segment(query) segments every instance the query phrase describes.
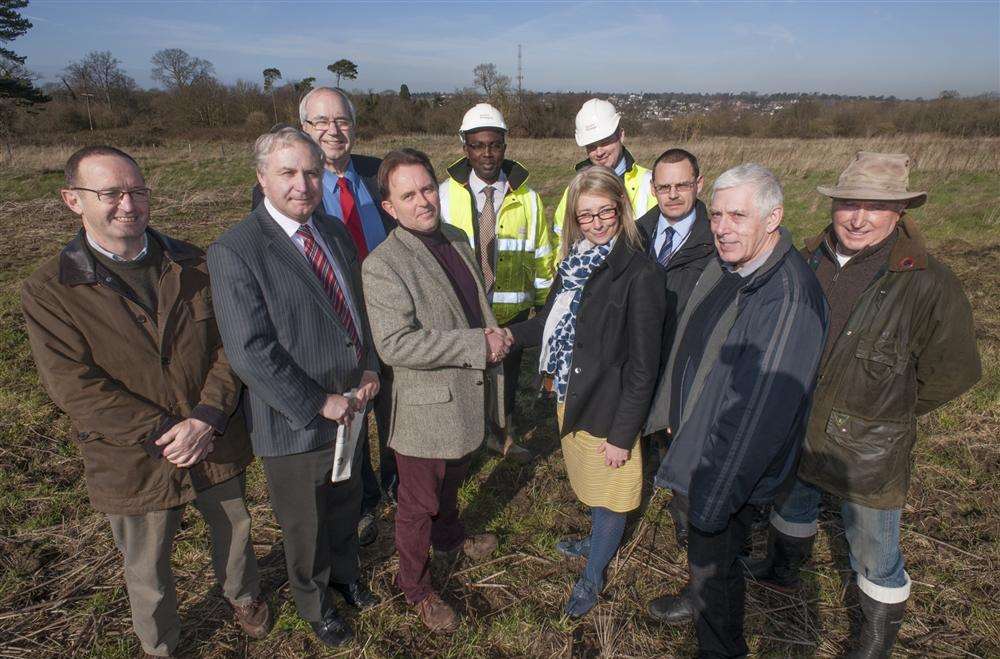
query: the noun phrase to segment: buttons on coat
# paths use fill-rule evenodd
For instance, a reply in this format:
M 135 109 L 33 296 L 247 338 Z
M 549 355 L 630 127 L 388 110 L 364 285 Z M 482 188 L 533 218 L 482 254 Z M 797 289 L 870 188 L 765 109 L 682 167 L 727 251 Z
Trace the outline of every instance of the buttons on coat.
M 471 368 L 471 365 L 468 363 L 463 363 L 462 366 L 464 368 Z
M 582 371 L 582 369 L 578 366 L 573 368 L 573 373 L 576 374 L 580 374 Z
M 169 356 L 164 356 L 162 357 L 161 358 L 161 365 L 165 366 L 169 366 L 171 360 Z
M 482 380 L 479 380 L 475 381 L 475 383 L 476 386 L 481 386 L 483 385 L 483 381 Z

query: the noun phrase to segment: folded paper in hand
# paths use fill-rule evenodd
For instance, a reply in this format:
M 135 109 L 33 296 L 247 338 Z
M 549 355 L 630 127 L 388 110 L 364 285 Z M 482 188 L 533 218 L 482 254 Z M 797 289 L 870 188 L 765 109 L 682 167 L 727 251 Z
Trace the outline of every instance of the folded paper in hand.
M 341 482 L 349 479 L 352 472 L 352 464 L 361 429 L 364 425 L 364 412 L 355 415 L 349 424 L 342 424 L 338 426 L 336 438 L 334 461 L 331 477 L 331 482 Z M 356 395 L 356 390 L 352 390 L 344 395 L 347 399 L 353 399 Z

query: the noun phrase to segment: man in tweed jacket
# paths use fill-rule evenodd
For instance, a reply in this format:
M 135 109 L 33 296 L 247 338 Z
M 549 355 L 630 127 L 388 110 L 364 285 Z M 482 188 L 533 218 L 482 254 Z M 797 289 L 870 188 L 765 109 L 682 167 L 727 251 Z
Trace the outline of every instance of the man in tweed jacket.
M 351 638 L 351 631 L 329 599 L 328 586 L 340 592 L 348 604 L 362 609 L 377 602 L 359 583 L 357 523 L 361 511 L 360 449 L 354 453 L 350 478 L 332 483 L 338 426 L 361 421 L 367 404 L 379 390 L 378 365 L 365 312 L 355 247 L 341 225 L 315 213 L 321 197 L 322 151 L 309 137 L 292 127 L 263 135 L 254 146 L 257 174 L 266 198 L 247 218 L 221 236 L 208 252 L 215 309 L 222 338 L 234 370 L 249 388 L 249 424 L 254 451 L 262 459 L 273 509 L 282 531 L 288 577 L 299 613 L 327 646 L 338 646 Z
M 433 631 L 449 631 L 457 625 L 457 614 L 432 590 L 427 553 L 432 545 L 436 552 L 455 555 L 460 548 L 473 560 L 487 557 L 497 546 L 497 538 L 489 533 L 467 537 L 458 515 L 457 491 L 468 470 L 471 455 L 483 443 L 487 417 L 502 423 L 502 370 L 496 366 L 508 351 L 499 333 L 488 328 L 497 328 L 466 233 L 440 221 L 437 181 L 426 155 L 410 149 L 389 153 L 378 171 L 383 206 L 400 224 L 368 257 L 363 264 L 363 283 L 376 349 L 387 368 L 392 368 L 393 386 L 389 445 L 396 453 L 399 484 L 395 534 L 399 560 L 397 583 L 426 626 Z

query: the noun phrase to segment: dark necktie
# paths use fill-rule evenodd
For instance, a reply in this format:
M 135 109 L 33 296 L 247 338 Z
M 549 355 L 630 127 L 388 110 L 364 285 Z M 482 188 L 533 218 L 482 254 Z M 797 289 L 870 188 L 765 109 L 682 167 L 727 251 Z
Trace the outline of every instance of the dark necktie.
M 331 265 L 324 252 L 317 243 L 309 227 L 302 224 L 297 231 L 298 235 L 302 237 L 306 256 L 314 272 L 320 280 L 336 314 L 340 318 L 352 340 L 359 362 L 362 357 L 362 350 L 359 335 L 344 294 Z
M 672 255 L 672 246 L 675 230 L 671 227 L 667 227 L 664 231 L 664 241 L 656 257 L 658 264 L 662 267 L 666 268 L 669 261 Z
M 495 280 L 495 275 L 492 263 L 492 255 L 494 250 L 496 235 L 496 210 L 494 204 L 494 196 L 495 190 L 492 186 L 488 186 L 483 190 L 485 201 L 479 215 L 480 263 L 484 279 L 485 288 L 487 292 L 491 291 Z
M 368 253 L 367 245 L 365 239 L 362 222 L 350 184 L 344 175 L 338 178 L 339 198 L 345 226 L 352 238 L 358 252 L 359 262 L 364 260 Z

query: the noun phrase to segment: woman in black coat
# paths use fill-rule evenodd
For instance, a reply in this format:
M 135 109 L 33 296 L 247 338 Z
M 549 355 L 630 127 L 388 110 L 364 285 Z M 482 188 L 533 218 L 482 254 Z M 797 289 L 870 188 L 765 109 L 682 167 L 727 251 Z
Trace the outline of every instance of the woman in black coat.
M 555 392 L 563 453 L 571 485 L 579 500 L 592 509 L 592 535 L 576 541 L 563 539 L 556 548 L 565 555 L 588 557 L 587 566 L 574 587 L 564 612 L 579 618 L 593 607 L 604 584 L 604 570 L 620 545 L 627 513 L 639 506 L 642 486 L 642 457 L 637 442 L 650 405 L 658 375 L 662 334 L 667 306 L 663 271 L 646 255 L 623 183 L 610 169 L 594 166 L 579 173 L 569 186 L 561 262 L 545 308 L 533 318 L 508 327 L 508 337 L 519 347 L 541 345 L 539 368 L 545 382 Z

